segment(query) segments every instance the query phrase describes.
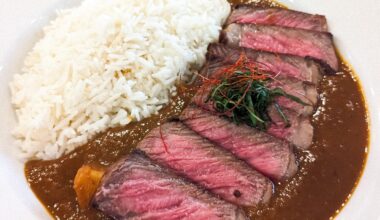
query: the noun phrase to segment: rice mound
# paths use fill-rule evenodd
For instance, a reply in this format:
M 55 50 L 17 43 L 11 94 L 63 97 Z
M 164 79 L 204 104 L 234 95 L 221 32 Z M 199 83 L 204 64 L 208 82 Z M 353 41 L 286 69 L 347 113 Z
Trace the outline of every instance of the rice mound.
M 83 144 L 96 134 L 112 127 L 125 125 L 133 121 L 138 121 L 158 112 L 169 101 L 170 97 L 176 90 L 175 84 L 178 80 L 191 77 L 193 70 L 203 65 L 208 44 L 217 40 L 222 25 L 230 12 L 230 6 L 226 0 L 85 0 L 79 7 L 57 12 L 57 18 L 44 28 L 44 37 L 38 42 L 27 56 L 21 73 L 15 75 L 13 80 L 10 84 L 13 104 L 19 121 L 13 132 L 24 158 L 47 159 L 57 158 Z

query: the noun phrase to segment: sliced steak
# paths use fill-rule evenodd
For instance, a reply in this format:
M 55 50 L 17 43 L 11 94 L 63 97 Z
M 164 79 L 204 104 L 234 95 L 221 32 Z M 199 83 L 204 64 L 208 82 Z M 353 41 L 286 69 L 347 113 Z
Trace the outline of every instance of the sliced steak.
M 286 108 L 293 111 L 301 116 L 309 116 L 313 114 L 316 105 L 318 101 L 318 94 L 316 86 L 312 84 L 305 83 L 296 79 L 287 77 L 278 77 L 273 80 L 269 80 L 267 84 L 268 87 L 273 89 L 277 88 L 281 88 L 285 92 L 290 95 L 294 96 L 300 99 L 304 104 L 296 101 L 290 98 L 282 96 L 276 98 L 276 103 L 282 108 Z M 211 101 L 207 102 L 208 97 L 213 88 L 209 87 L 202 86 L 195 95 L 192 100 L 196 105 L 200 106 L 204 109 L 211 111 L 215 111 L 214 109 L 214 105 Z
M 298 148 L 303 149 L 307 149 L 311 145 L 313 137 L 313 131 L 314 131 L 309 118 L 309 114 L 311 110 L 303 107 L 308 107 L 299 105 L 293 101 L 289 101 L 286 97 L 285 99 L 279 98 L 280 105 L 285 106 L 282 110 L 287 117 L 289 123 L 286 123 L 283 118 L 279 115 L 274 106 L 269 107 L 268 112 L 269 115 L 272 120 L 268 129 L 266 132 L 271 135 L 278 138 L 284 139 L 295 145 Z M 206 102 L 208 95 L 211 91 L 211 88 L 201 87 L 194 97 L 192 102 L 203 109 L 215 113 L 216 111 L 212 102 Z M 287 109 L 286 107 L 292 108 L 294 109 Z M 294 111 L 298 108 L 298 112 Z M 304 108 L 303 113 L 301 108 Z
M 283 109 L 284 114 L 286 115 L 289 121 L 290 127 L 285 123 L 283 119 L 274 108 L 274 106 L 270 106 L 268 110 L 269 115 L 273 121 L 268 128 L 267 132 L 272 135 L 279 138 L 284 139 L 295 145 L 296 147 L 301 149 L 305 149 L 309 148 L 313 140 L 313 136 L 314 130 L 313 126 L 311 124 L 309 117 L 301 116 L 297 113 L 291 110 Z
M 263 24 L 261 25 L 273 25 L 303 29 L 324 32 L 328 32 L 327 22 L 325 16 L 319 15 L 315 15 L 297 11 L 281 8 L 266 8 L 256 7 L 252 5 L 245 4 L 243 5 L 237 5 L 233 10 L 227 21 L 227 24 L 236 23 Z
M 286 108 L 292 110 L 300 115 L 309 116 L 313 114 L 314 108 L 317 104 L 318 100 L 318 96 L 317 87 L 312 84 L 305 83 L 296 79 L 288 77 L 283 77 L 279 76 L 274 79 L 269 81 L 267 85 L 271 89 L 280 88 L 288 94 L 298 98 L 305 104 L 300 103 L 290 98 L 285 97 L 281 96 L 276 98 L 276 101 L 281 108 Z
M 108 215 L 116 219 L 162 219 L 169 220 L 186 219 L 190 220 L 207 219 L 245 220 L 247 218 L 242 210 L 236 206 L 221 200 L 196 187 L 196 186 L 173 174 L 168 170 L 156 164 L 140 153 L 135 152 L 126 157 L 115 164 L 109 169 L 100 186 L 93 200 L 93 205 Z
M 222 44 L 211 44 L 208 49 L 207 56 L 208 63 L 204 69 L 205 75 L 210 75 L 222 67 L 236 63 L 240 56 L 240 55 L 244 53 L 249 61 L 257 63 L 259 68 L 265 71 L 272 72 L 275 76 L 279 75 L 280 76 L 294 77 L 302 81 L 318 84 L 322 75 L 322 71 L 319 65 L 311 59 L 307 59 L 297 56 L 277 54 L 249 49 L 241 47 L 232 47 Z
M 189 106 L 181 114 L 180 119 L 185 124 L 200 135 L 208 139 L 229 151 L 239 158 L 247 162 L 252 167 L 261 172 L 265 175 L 277 180 L 285 179 L 294 175 L 297 170 L 297 167 L 292 149 L 288 142 L 276 138 L 266 133 L 244 125 L 236 125 L 229 120 L 194 106 Z
M 273 185 L 270 180 L 251 168 L 228 152 L 216 146 L 207 140 L 203 138 L 180 122 L 168 122 L 153 130 L 139 143 L 137 148 L 145 152 L 150 158 L 158 163 L 170 168 L 180 175 L 185 177 L 210 191 L 224 199 L 237 205 L 250 206 L 254 206 L 260 203 L 267 203 L 272 195 Z
M 266 26 L 251 24 L 231 24 L 222 32 L 221 41 L 231 46 L 237 46 L 278 53 L 295 55 L 303 57 L 311 57 L 329 66 L 333 71 L 337 71 L 339 66 L 333 43 L 332 34 L 325 32 L 320 32 L 276 26 Z

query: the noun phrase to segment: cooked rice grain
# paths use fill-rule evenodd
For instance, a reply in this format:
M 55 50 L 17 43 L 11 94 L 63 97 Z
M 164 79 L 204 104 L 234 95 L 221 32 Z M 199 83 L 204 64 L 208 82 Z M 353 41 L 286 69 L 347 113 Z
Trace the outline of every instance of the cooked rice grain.
M 230 7 L 226 0 L 85 0 L 79 7 L 58 12 L 57 18 L 44 28 L 44 36 L 34 47 L 27 57 L 21 73 L 16 75 L 11 83 L 12 100 L 18 119 L 18 124 L 14 132 L 24 158 L 53 159 L 71 151 L 98 133 L 115 126 L 125 125 L 135 120 L 140 120 L 158 112 L 169 101 L 171 93 L 175 93 L 175 84 L 180 78 L 185 79 L 191 76 L 193 68 L 198 68 L 203 65 L 208 44 L 218 39 L 220 29 L 230 11 Z

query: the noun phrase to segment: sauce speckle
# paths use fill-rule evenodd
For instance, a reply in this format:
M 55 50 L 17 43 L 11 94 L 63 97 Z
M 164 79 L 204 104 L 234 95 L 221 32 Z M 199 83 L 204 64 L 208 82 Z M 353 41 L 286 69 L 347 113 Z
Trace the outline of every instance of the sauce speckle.
M 275 193 L 269 204 L 253 208 L 245 209 L 252 220 L 277 220 L 281 219 L 304 220 L 321 220 L 332 219 L 348 201 L 359 179 L 364 166 L 368 149 L 368 123 L 364 99 L 360 87 L 352 70 L 342 62 L 340 74 L 324 77 L 319 87 L 320 99 L 319 107 L 313 116 L 314 134 L 313 146 L 308 150 L 295 152 L 299 163 L 299 170 L 295 177 L 287 181 L 276 183 Z M 110 219 L 100 212 L 92 208 L 83 210 L 79 207 L 73 187 L 73 180 L 78 169 L 85 164 L 92 164 L 106 168 L 113 163 L 130 152 L 143 137 L 151 130 L 171 118 L 176 117 L 189 102 L 196 89 L 191 86 L 180 86 L 172 102 L 157 115 L 137 123 L 132 123 L 126 126 L 112 129 L 98 135 L 92 140 L 71 153 L 56 160 L 48 161 L 28 161 L 25 166 L 25 174 L 31 188 L 49 212 L 55 219 L 96 220 Z M 252 1 L 260 6 L 281 7 L 281 5 L 271 1 Z M 241 192 L 237 190 L 233 194 L 237 197 L 241 196 Z M 248 2 L 242 1 L 229 1 L 234 4 Z

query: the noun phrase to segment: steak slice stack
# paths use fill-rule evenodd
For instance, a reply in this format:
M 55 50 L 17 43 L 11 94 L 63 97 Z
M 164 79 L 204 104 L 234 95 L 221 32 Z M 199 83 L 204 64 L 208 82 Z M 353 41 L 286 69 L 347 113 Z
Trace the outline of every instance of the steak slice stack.
M 134 152 L 109 168 L 93 200 L 93 205 L 108 215 L 116 219 L 163 219 L 167 220 L 186 219 L 202 219 L 225 220 L 246 220 L 247 218 L 242 210 L 236 206 L 219 199 L 181 178 L 173 174 L 169 170 L 158 165 L 139 152 Z
M 277 54 L 269 52 L 259 51 L 242 47 L 232 47 L 222 44 L 212 44 L 208 47 L 207 58 L 207 64 L 203 70 L 205 76 L 209 76 L 222 67 L 234 64 L 239 58 L 243 54 L 252 62 L 256 63 L 261 70 L 271 72 L 276 76 L 292 77 L 312 84 L 318 84 L 322 76 L 321 69 L 317 63 L 310 59 L 306 59 L 302 57 L 289 55 Z
M 264 203 L 268 202 L 273 190 L 271 181 L 251 168 L 228 152 L 216 146 L 200 136 L 196 133 L 188 128 L 180 122 L 169 122 L 164 124 L 160 127 L 152 130 L 138 145 L 138 149 L 144 151 L 148 157 L 160 164 L 168 167 L 178 174 L 207 189 L 224 199 L 237 205 L 250 206 L 254 206 L 260 203 Z M 210 125 L 214 122 L 209 121 Z
M 299 115 L 308 116 L 312 115 L 314 109 L 317 104 L 318 100 L 318 96 L 317 87 L 313 84 L 305 83 L 296 79 L 288 77 L 274 77 L 276 78 L 270 79 L 266 82 L 269 89 L 281 89 L 288 94 L 294 97 L 292 98 L 281 96 L 275 98 L 276 103 L 282 108 L 286 108 L 295 112 Z M 193 102 L 205 109 L 212 111 L 215 111 L 213 104 L 208 99 L 209 95 L 212 90 L 212 88 L 201 87 L 194 97 Z M 293 99 L 296 98 L 299 100 L 298 101 Z
M 334 71 L 338 71 L 338 67 L 339 65 L 337 56 L 334 49 L 332 35 L 326 32 L 320 32 L 277 26 L 266 26 L 251 24 L 238 24 L 234 23 L 229 25 L 223 30 L 221 38 L 223 42 L 230 46 L 237 46 L 244 47 L 271 52 L 285 54 L 295 55 L 303 57 L 310 57 L 319 61 L 329 67 Z
M 282 99 L 282 98 L 278 101 L 286 107 L 294 107 L 294 109 L 288 109 L 284 108 L 282 109 L 288 120 L 287 124 L 272 104 L 267 110 L 268 114 L 272 121 L 269 124 L 269 128 L 265 132 L 277 138 L 284 139 L 288 141 L 292 144 L 298 148 L 303 149 L 307 149 L 311 145 L 313 137 L 313 132 L 314 130 L 309 117 L 312 112 L 310 109 L 304 108 L 308 106 L 303 106 L 288 100 L 289 99 Z M 206 102 L 211 91 L 211 88 L 201 87 L 194 97 L 192 102 L 196 105 L 205 110 L 218 114 L 217 110 L 214 108 L 214 104 L 211 102 Z M 298 108 L 298 112 L 294 111 Z M 230 130 L 226 132 L 234 132 Z M 229 119 L 230 123 L 233 122 Z
M 222 33 L 221 40 L 224 44 L 214 44 L 210 46 L 207 56 L 208 62 L 202 72 L 206 77 L 212 78 L 214 74 L 218 76 L 229 65 L 233 65 L 243 54 L 251 62 L 256 64 L 260 70 L 272 75 L 271 80 L 267 80 L 267 86 L 272 89 L 279 88 L 302 101 L 302 104 L 292 98 L 280 96 L 276 98 L 276 105 L 272 105 L 266 110 L 271 120 L 267 132 L 274 137 L 286 140 L 300 149 L 307 149 L 312 143 L 314 130 L 310 118 L 313 113 L 318 102 L 317 86 L 321 78 L 322 69 L 329 74 L 338 71 L 338 59 L 333 44 L 332 35 L 326 32 L 327 26 L 324 17 L 318 17 L 319 21 L 307 28 L 308 19 L 314 16 L 284 9 L 262 9 L 247 5 L 235 8 L 229 19 L 228 25 Z M 193 100 L 199 106 L 205 109 L 216 112 L 212 102 L 204 103 L 207 99 L 207 89 L 203 88 Z M 277 15 L 286 14 L 283 21 Z M 279 106 L 284 114 L 279 114 Z
M 188 106 L 183 112 L 180 117 L 180 120 L 189 127 L 200 135 L 208 139 L 229 151 L 239 158 L 247 162 L 250 166 L 273 179 L 278 180 L 285 179 L 294 175 L 297 170 L 297 167 L 292 149 L 288 142 L 278 139 L 256 129 L 243 125 L 237 125 L 227 119 L 223 118 L 194 106 Z
M 251 5 L 246 5 L 237 5 L 233 10 L 227 21 L 227 24 L 236 23 L 246 23 L 266 25 L 273 25 L 296 28 L 317 31 L 324 32 L 328 32 L 327 22 L 325 16 L 319 15 L 314 15 L 292 10 L 281 8 L 269 8 L 255 7 Z
M 207 55 L 207 62 L 201 73 L 203 79 L 215 79 L 222 77 L 222 73 L 242 64 L 237 62 L 244 56 L 249 63 L 251 72 L 253 63 L 265 75 L 260 83 L 271 89 L 282 89 L 285 93 L 276 97 L 266 110 L 267 127 L 260 130 L 244 124 L 237 124 L 228 118 L 231 115 L 222 115 L 208 99 L 213 87 L 206 84 L 200 86 L 191 103 L 181 114 L 178 121 L 167 122 L 149 132 L 132 153 L 112 166 L 106 174 L 93 200 L 93 205 L 115 219 L 229 219 L 233 220 L 248 219 L 238 206 L 253 206 L 268 202 L 273 192 L 273 185 L 271 181 L 279 181 L 292 177 L 298 169 L 293 147 L 306 150 L 312 143 L 314 130 L 310 118 L 318 102 L 317 86 L 321 79 L 323 73 L 335 73 L 339 68 L 338 58 L 334 49 L 332 36 L 328 31 L 326 17 L 280 8 L 262 8 L 249 5 L 240 5 L 234 8 L 221 35 L 220 42 L 209 45 Z

